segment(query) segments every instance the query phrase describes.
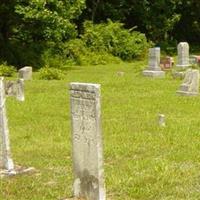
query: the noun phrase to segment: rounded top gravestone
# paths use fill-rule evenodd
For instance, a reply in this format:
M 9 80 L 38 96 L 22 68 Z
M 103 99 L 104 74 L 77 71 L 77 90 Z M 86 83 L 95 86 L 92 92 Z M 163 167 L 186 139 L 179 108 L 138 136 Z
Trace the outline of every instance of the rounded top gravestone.
M 186 42 L 180 42 L 177 47 L 178 53 L 178 60 L 177 60 L 178 62 L 176 66 L 181 68 L 185 68 L 189 66 L 190 66 L 189 61 L 189 44 Z

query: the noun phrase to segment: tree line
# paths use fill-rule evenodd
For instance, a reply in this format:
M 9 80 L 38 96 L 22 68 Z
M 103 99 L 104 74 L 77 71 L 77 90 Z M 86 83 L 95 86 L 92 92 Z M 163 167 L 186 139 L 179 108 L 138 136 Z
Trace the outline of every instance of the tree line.
M 167 45 L 171 43 L 175 44 L 180 41 L 187 41 L 194 45 L 200 42 L 200 0 L 111 0 L 33 0 L 29 1 L 25 0 L 1 0 L 0 5 L 0 60 L 8 62 L 12 64 L 19 65 L 31 64 L 30 60 L 37 60 L 37 56 L 42 54 L 45 49 L 60 49 L 60 46 L 67 41 L 77 38 L 83 33 L 85 21 L 89 20 L 96 24 L 105 23 L 108 19 L 123 23 L 125 28 L 129 30 L 135 30 L 145 34 L 149 41 L 152 41 L 157 44 L 161 44 L 166 43 Z

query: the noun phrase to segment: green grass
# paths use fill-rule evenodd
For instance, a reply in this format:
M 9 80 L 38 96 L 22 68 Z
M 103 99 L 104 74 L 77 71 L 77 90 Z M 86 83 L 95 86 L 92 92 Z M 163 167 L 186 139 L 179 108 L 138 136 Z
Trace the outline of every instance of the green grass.
M 200 97 L 183 97 L 176 95 L 176 91 L 182 81 L 172 79 L 169 73 L 165 79 L 154 79 L 143 77 L 140 72 L 145 66 L 145 62 L 137 62 L 129 64 L 103 66 L 75 67 L 69 71 L 64 81 L 45 81 L 37 80 L 37 74 L 34 74 L 35 80 L 26 82 L 26 101 L 21 103 L 12 98 L 8 99 L 7 104 L 12 152 L 15 163 L 24 166 L 33 166 L 39 171 L 35 174 L 18 176 L 7 179 L 0 180 L 0 199 L 5 200 L 54 200 L 65 197 L 70 197 L 73 183 L 71 152 L 71 139 L 70 118 L 68 85 L 70 81 L 81 82 L 101 83 L 102 98 L 102 124 L 104 139 L 104 155 L 105 173 L 107 196 L 111 200 L 200 200 Z M 158 113 L 166 114 L 166 127 L 162 128 L 158 126 Z M 125 71 L 124 76 L 118 76 L 116 71 Z

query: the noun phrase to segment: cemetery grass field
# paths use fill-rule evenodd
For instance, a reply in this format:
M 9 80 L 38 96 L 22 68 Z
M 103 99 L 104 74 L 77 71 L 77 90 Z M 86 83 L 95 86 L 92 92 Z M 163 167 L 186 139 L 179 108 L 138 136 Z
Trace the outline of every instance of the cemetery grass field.
M 71 152 L 71 137 L 68 82 L 88 82 L 101 84 L 102 120 L 102 125 L 104 140 L 104 160 L 107 200 L 195 200 L 200 199 L 200 97 L 187 97 L 179 96 L 175 93 L 181 82 L 172 78 L 169 71 L 165 79 L 154 79 L 141 76 L 142 69 L 146 67 L 146 62 L 139 62 L 134 63 L 102 66 L 74 67 L 67 72 L 66 79 L 61 81 L 53 81 L 37 80 L 38 74 L 34 72 L 34 80 L 25 82 L 25 102 L 18 102 L 12 98 L 7 98 L 7 111 L 9 122 L 12 155 L 15 164 L 28 167 L 35 167 L 37 171 L 33 174 L 18 176 L 0 180 L 0 199 L 5 200 L 57 200 L 71 197 L 73 180 Z M 166 118 L 166 127 L 158 127 L 158 113 L 164 114 Z M 120 75 L 119 71 L 124 71 L 124 76 Z

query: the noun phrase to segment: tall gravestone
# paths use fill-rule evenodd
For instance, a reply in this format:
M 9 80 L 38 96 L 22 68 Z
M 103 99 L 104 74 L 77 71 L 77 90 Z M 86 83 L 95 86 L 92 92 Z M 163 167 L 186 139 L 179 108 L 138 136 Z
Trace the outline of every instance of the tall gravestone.
M 0 142 L 1 146 L 0 159 L 0 168 L 3 169 L 10 171 L 14 170 L 14 164 L 11 157 L 10 145 L 9 138 L 9 132 L 7 120 L 6 113 L 5 101 L 6 103 L 5 89 L 4 80 L 1 76 L 0 79 Z
M 182 84 L 181 85 L 178 91 L 177 92 L 178 94 L 186 96 L 195 96 L 199 94 L 199 70 L 195 70 L 189 69 L 186 71 L 185 77 Z
M 32 78 L 32 68 L 33 67 L 28 66 L 21 68 L 19 71 L 19 78 L 26 80 L 31 80 Z
M 106 200 L 106 195 L 104 181 L 103 156 L 102 142 L 101 123 L 100 114 L 101 116 L 100 91 L 100 85 L 96 84 L 78 83 L 70 83 L 70 95 L 71 109 L 72 131 L 73 161 L 74 179 L 74 196 L 77 198 L 83 198 L 89 200 Z
M 28 173 L 34 171 L 34 168 L 26 168 L 19 166 L 15 166 L 12 159 L 11 154 L 10 145 L 8 124 L 6 112 L 6 97 L 8 96 L 12 96 L 16 97 L 16 99 L 20 101 L 24 101 L 24 83 L 23 79 L 22 79 L 15 81 L 4 81 L 4 77 L 0 77 L 0 178 L 6 176 L 14 175 L 17 174 Z
M 175 65 L 179 68 L 183 68 L 183 69 L 188 67 L 189 65 L 190 67 L 189 58 L 189 44 L 186 42 L 180 42 L 177 47 L 178 52 L 178 56 L 177 65 Z
M 154 77 L 161 77 L 161 78 L 165 76 L 165 72 L 161 70 L 160 65 L 160 48 L 158 47 L 154 48 L 150 48 L 149 51 L 149 60 L 148 67 L 147 69 L 143 71 L 143 75 L 145 76 Z

